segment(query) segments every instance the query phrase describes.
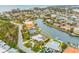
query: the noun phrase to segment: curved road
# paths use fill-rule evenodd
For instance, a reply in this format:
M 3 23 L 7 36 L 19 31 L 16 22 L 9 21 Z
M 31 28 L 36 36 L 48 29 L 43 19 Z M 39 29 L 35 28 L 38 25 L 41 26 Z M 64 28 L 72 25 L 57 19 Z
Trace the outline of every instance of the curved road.
M 31 48 L 27 48 L 23 45 L 24 41 L 23 43 L 22 31 L 21 33 L 22 27 L 24 25 L 20 24 L 17 26 L 19 27 L 18 30 L 19 30 L 18 35 L 18 48 L 25 52 L 32 53 L 34 52 L 31 50 Z
M 13 24 L 17 26 L 18 26 L 18 45 L 17 43 L 18 48 L 22 50 L 24 52 L 30 53 L 34 53 L 35 52 L 30 49 L 32 48 L 26 48 L 23 43 L 25 43 L 23 41 L 22 32 L 21 32 L 23 24 L 18 24 L 11 22 Z

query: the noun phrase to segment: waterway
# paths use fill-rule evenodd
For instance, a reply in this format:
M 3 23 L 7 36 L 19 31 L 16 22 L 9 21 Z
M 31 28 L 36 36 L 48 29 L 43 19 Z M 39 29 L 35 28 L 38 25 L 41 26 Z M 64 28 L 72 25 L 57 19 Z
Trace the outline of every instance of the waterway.
M 52 28 L 43 23 L 43 20 L 42 19 L 39 19 L 35 20 L 35 24 L 36 22 L 37 24 L 42 30 L 45 34 L 50 35 L 48 36 L 54 38 L 58 38 L 58 40 L 60 40 L 66 43 L 70 42 L 71 43 L 75 44 L 75 45 L 79 44 L 79 37 L 75 37 L 71 36 L 70 35 L 66 33 L 61 31 L 54 28 Z

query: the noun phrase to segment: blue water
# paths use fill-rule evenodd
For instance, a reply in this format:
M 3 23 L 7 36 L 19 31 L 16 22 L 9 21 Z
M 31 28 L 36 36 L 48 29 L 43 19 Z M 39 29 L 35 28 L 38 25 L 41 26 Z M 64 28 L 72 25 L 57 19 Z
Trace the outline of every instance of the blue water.
M 7 11 L 14 9 L 18 9 L 16 8 L 23 9 L 27 9 L 36 7 L 40 7 L 41 8 L 49 6 L 50 5 L 0 5 L 0 12 Z
M 34 22 L 36 22 L 38 26 L 42 29 L 43 32 L 53 38 L 60 38 L 58 39 L 66 43 L 70 42 L 71 43 L 75 44 L 79 44 L 79 37 L 73 37 L 66 33 L 58 30 L 54 28 L 52 28 L 43 23 L 42 19 L 38 19 Z

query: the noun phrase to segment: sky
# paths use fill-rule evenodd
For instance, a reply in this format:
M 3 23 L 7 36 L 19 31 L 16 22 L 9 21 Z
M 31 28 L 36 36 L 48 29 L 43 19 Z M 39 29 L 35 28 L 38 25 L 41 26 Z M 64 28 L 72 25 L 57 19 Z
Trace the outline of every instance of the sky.
M 48 5 L 0 5 L 0 12 L 7 11 L 18 8 L 22 9 L 26 9 L 36 7 L 42 7 L 40 8 L 50 6 Z

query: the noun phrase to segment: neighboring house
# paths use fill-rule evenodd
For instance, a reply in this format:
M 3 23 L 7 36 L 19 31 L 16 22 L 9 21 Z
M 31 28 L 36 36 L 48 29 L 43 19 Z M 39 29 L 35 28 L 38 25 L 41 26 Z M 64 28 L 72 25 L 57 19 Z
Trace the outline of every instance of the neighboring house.
M 32 36 L 31 39 L 34 40 L 40 41 L 45 39 L 45 37 L 43 35 L 39 34 L 38 35 Z
M 79 53 L 79 49 L 78 49 L 71 47 L 67 47 L 64 51 L 63 53 Z
M 54 22 L 50 19 L 46 19 L 47 22 L 52 23 Z
M 1 53 L 6 52 L 9 48 L 10 50 L 10 46 L 9 46 L 2 41 L 0 39 L 0 51 Z
M 55 14 L 51 14 L 52 19 L 53 18 L 56 18 L 58 16 Z
M 65 17 L 61 17 L 61 16 L 57 18 L 60 20 L 67 20 L 67 18 Z
M 70 19 L 77 19 L 77 17 L 73 15 L 74 16 L 67 17 Z
M 71 24 L 76 23 L 72 20 L 68 20 L 70 19 L 66 20 L 67 23 Z
M 74 28 L 73 32 L 78 35 L 79 35 L 79 28 Z
M 25 22 L 27 28 L 30 29 L 35 28 L 35 26 L 33 22 L 32 21 L 29 21 Z
M 10 46 L 8 45 L 4 45 L 3 49 L 7 50 L 5 52 L 10 49 Z
M 45 46 L 45 47 L 50 48 L 57 50 L 60 50 L 60 43 L 53 41 L 49 41 Z
M 12 48 L 1 40 L 0 41 L 0 53 L 13 53 L 20 52 L 16 49 Z
M 9 49 L 6 53 L 18 53 L 18 50 L 13 48 Z

